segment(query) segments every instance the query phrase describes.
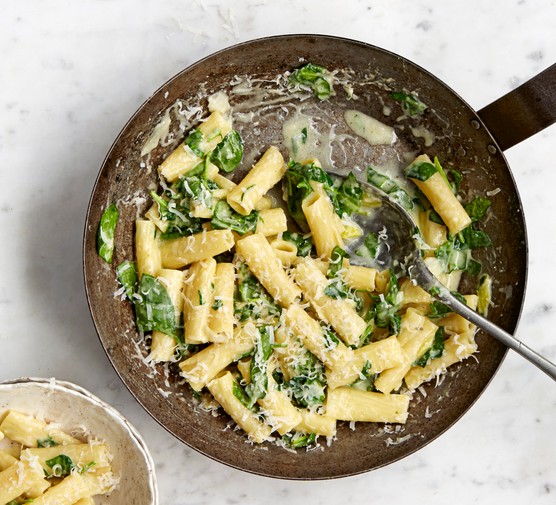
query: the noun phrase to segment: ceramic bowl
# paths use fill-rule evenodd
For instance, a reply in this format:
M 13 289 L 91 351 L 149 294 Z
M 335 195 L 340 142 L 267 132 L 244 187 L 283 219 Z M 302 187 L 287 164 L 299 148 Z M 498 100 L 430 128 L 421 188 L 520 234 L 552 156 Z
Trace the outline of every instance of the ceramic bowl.
M 0 416 L 10 409 L 16 410 L 59 425 L 62 430 L 81 439 L 85 433 L 107 444 L 113 457 L 112 464 L 113 473 L 121 478 L 118 486 L 109 496 L 95 496 L 95 503 L 99 505 L 115 505 L 125 503 L 131 503 L 135 505 L 158 505 L 157 488 L 154 464 L 147 447 L 137 430 L 115 409 L 78 385 L 53 379 L 31 378 L 21 378 L 14 380 L 0 383 Z

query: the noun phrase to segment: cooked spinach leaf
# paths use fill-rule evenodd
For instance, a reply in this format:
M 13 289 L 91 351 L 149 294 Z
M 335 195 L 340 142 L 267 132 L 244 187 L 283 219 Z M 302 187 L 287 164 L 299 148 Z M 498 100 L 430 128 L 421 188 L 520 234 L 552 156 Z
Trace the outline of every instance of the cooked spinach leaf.
M 117 225 L 119 214 L 118 210 L 115 204 L 110 204 L 103 213 L 100 220 L 97 232 L 97 251 L 101 258 L 103 258 L 107 263 L 111 263 L 114 250 L 114 242 L 115 230 Z
M 211 222 L 212 229 L 223 229 L 227 228 L 237 232 L 241 235 L 243 235 L 249 232 L 254 232 L 257 226 L 259 214 L 257 211 L 253 211 L 248 215 L 244 216 L 234 211 L 225 200 L 220 200 L 216 204 Z
M 465 209 L 467 213 L 473 222 L 477 222 L 483 218 L 491 205 L 491 201 L 489 199 L 479 196 L 472 200 L 469 204 L 465 205 Z
M 431 360 L 442 356 L 444 352 L 445 332 L 444 327 L 440 326 L 437 330 L 435 334 L 431 348 L 424 353 L 420 358 L 413 363 L 414 367 L 415 366 L 425 367 Z
M 305 236 L 299 233 L 286 231 L 282 233 L 282 238 L 287 241 L 291 242 L 296 245 L 297 249 L 297 256 L 304 257 L 310 255 L 311 251 L 313 248 L 313 243 L 310 236 Z
M 373 167 L 367 167 L 367 179 L 369 183 L 380 189 L 387 194 L 400 205 L 407 210 L 413 209 L 414 204 L 408 193 L 401 188 L 392 180 L 386 176 L 377 172 Z
M 325 189 L 334 202 L 334 192 L 333 183 L 329 175 L 320 167 L 312 163 L 303 165 L 295 162 L 290 162 L 283 180 L 284 193 L 286 196 L 288 209 L 292 217 L 297 223 L 303 231 L 307 232 L 309 229 L 305 216 L 302 210 L 302 201 L 313 192 L 311 181 L 322 183 Z
M 194 128 L 189 134 L 184 141 L 184 144 L 189 147 L 194 154 L 200 158 L 204 157 L 205 153 L 202 147 L 204 142 L 203 134 L 199 128 Z
M 45 461 L 46 465 L 51 468 L 53 476 L 58 477 L 63 477 L 68 476 L 75 467 L 73 460 L 68 456 L 64 454 L 61 454 L 53 458 Z
M 350 172 L 348 176 L 344 179 L 339 187 L 338 186 L 336 197 L 338 206 L 341 214 L 345 213 L 349 215 L 355 212 L 360 212 L 363 198 L 363 191 L 360 184 L 352 172 Z
M 244 151 L 244 145 L 240 135 L 237 131 L 233 130 L 224 137 L 224 138 L 216 147 L 211 154 L 211 161 L 221 170 L 228 173 L 233 171 L 240 164 Z
M 390 93 L 390 96 L 395 100 L 400 103 L 402 110 L 410 116 L 416 116 L 421 114 L 427 109 L 427 105 L 422 102 L 415 94 L 411 93 L 407 93 L 400 91 Z
M 282 436 L 282 440 L 287 446 L 295 449 L 309 446 L 315 442 L 316 438 L 316 434 L 314 433 L 307 434 L 299 432 L 292 433 L 288 433 Z
M 127 298 L 131 300 L 136 290 L 138 278 L 137 275 L 136 266 L 134 262 L 129 260 L 125 260 L 116 267 L 116 273 L 119 283 L 124 287 Z
M 245 388 L 245 392 L 249 400 L 247 405 L 250 409 L 259 399 L 263 399 L 266 396 L 268 388 L 268 361 L 272 353 L 274 341 L 274 334 L 272 325 L 259 328 L 259 336 L 256 342 L 250 368 L 250 381 Z
M 317 98 L 324 100 L 329 99 L 333 92 L 332 75 L 324 67 L 310 63 L 309 63 L 294 71 L 289 78 L 289 82 L 293 85 L 297 85 L 306 88 L 311 89 Z
M 46 448 L 58 446 L 59 445 L 50 435 L 46 437 L 41 439 L 37 439 L 37 447 L 40 448 Z
M 146 332 L 156 330 L 171 336 L 178 337 L 177 334 L 175 309 L 171 299 L 165 287 L 159 280 L 152 276 L 144 273 L 141 277 L 137 291 L 133 296 L 137 326 L 140 332 Z

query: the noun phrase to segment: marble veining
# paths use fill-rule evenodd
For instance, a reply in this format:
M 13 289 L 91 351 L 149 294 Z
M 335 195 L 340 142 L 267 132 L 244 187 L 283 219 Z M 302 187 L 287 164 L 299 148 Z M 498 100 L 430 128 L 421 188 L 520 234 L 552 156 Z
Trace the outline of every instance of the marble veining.
M 157 467 L 161 504 L 181 505 L 290 503 L 294 504 L 447 503 L 553 504 L 556 499 L 556 443 L 553 432 L 556 415 L 556 384 L 522 359 L 510 353 L 488 389 L 454 427 L 420 451 L 396 463 L 370 473 L 338 480 L 319 482 L 290 482 L 258 477 L 223 466 L 186 447 L 166 432 L 138 405 L 112 369 L 94 331 L 85 301 L 81 268 L 81 242 L 88 198 L 100 165 L 114 138 L 134 111 L 167 79 L 204 56 L 238 42 L 269 35 L 296 33 L 322 33 L 358 39 L 400 53 L 440 77 L 477 110 L 556 61 L 556 2 L 552 0 L 470 0 L 466 2 L 337 0 L 266 0 L 118 1 L 8 0 L 1 5 L 0 30 L 2 61 L 0 68 L 0 227 L 2 231 L 0 301 L 0 380 L 24 376 L 52 376 L 80 384 L 117 408 L 140 430 L 151 450 Z M 528 228 L 530 258 L 528 288 L 518 337 L 556 361 L 556 311 L 554 251 L 556 247 L 556 201 L 551 190 L 556 184 L 554 155 L 555 125 L 505 153 L 519 188 Z

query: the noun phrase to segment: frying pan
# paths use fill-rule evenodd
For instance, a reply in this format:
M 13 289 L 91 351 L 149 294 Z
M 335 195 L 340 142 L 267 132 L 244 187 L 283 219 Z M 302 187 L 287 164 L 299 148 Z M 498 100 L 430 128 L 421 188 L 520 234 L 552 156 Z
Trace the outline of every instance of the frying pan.
M 355 98 L 339 90 L 334 98 L 314 106 L 333 121 L 347 108 L 354 108 L 388 123 L 384 113 L 389 91 L 415 91 L 428 108 L 419 123 L 436 139 L 431 146 L 424 148 L 423 139 L 411 134 L 411 123 L 397 130 L 398 141 L 390 154 L 380 147 L 372 151 L 344 150 L 336 161 L 348 168 L 408 152 L 426 152 L 465 173 L 462 191 L 468 195 L 488 192 L 492 195 L 492 217 L 483 228 L 491 237 L 495 246 L 478 257 L 494 280 L 493 305 L 488 317 L 511 334 L 516 329 L 524 297 L 527 266 L 527 240 L 522 205 L 503 151 L 552 123 L 556 115 L 554 86 L 555 66 L 477 113 L 440 80 L 411 62 L 395 54 L 361 42 L 328 36 L 295 35 L 265 38 L 238 45 L 209 56 L 176 75 L 143 104 L 119 134 L 102 165 L 90 199 L 85 230 L 83 255 L 85 286 L 93 322 L 110 362 L 139 403 L 165 428 L 190 447 L 222 463 L 256 474 L 289 479 L 326 479 L 357 474 L 389 464 L 416 451 L 444 432 L 468 410 L 492 379 L 508 349 L 480 331 L 477 335 L 480 356 L 453 366 L 440 384 L 428 383 L 412 398 L 408 423 L 400 429 L 373 423 L 359 423 L 353 431 L 347 423 L 339 423 L 337 438 L 329 447 L 324 442 L 318 450 L 290 452 L 269 443 L 260 447 L 250 445 L 242 432 L 231 429 L 227 415 L 214 416 L 203 409 L 177 375 L 166 374 L 161 365 L 151 366 L 143 361 L 149 350 L 137 332 L 131 305 L 113 295 L 119 288 L 113 268 L 125 259 L 133 259 L 134 220 L 150 206 L 148 187 L 156 183 L 156 166 L 185 135 L 173 120 L 169 129 L 174 145 L 156 147 L 145 161 L 140 152 L 168 109 L 180 99 L 185 105 L 206 107 L 206 95 L 221 90 L 229 92 L 243 75 L 255 86 L 275 81 L 277 76 L 300 66 L 301 62 L 312 62 L 330 69 L 347 69 L 353 83 L 366 83 L 354 88 Z M 255 155 L 270 145 L 282 143 L 279 114 L 261 114 L 255 122 L 234 123 Z M 113 264 L 108 265 L 96 254 L 95 239 L 99 220 L 108 203 L 117 203 L 120 213 Z M 476 286 L 467 278 L 467 289 Z

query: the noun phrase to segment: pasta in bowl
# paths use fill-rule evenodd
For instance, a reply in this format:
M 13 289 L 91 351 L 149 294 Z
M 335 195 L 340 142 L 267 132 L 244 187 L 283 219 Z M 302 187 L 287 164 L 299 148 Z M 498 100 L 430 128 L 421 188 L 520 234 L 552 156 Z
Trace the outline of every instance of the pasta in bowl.
M 119 503 L 124 497 L 138 504 L 154 505 L 158 503 L 154 465 L 147 449 L 139 434 L 117 411 L 77 385 L 52 379 L 25 378 L 0 383 L 0 495 L 3 503 L 71 504 L 104 504 Z
M 141 132 L 130 151 L 112 151 L 96 186 L 104 201 L 89 214 L 85 259 L 97 265 L 94 283 L 112 289 L 109 300 L 89 299 L 99 334 L 121 377 L 154 417 L 185 442 L 211 457 L 249 471 L 288 478 L 319 478 L 352 474 L 383 465 L 413 451 L 448 427 L 486 384 L 475 377 L 491 375 L 505 352 L 491 342 L 480 343 L 481 357 L 486 351 L 488 365 L 465 359 L 476 352 L 475 328 L 433 302 L 430 294 L 386 270 L 358 265 L 357 255 L 347 258 L 345 245 L 360 240 L 360 256 L 378 257 L 386 231 L 366 237 L 349 215 L 372 210 L 376 203 L 357 186 L 360 177 L 410 204 L 422 224 L 423 254 L 450 290 L 461 289 L 469 305 L 490 306 L 497 257 L 492 255 L 489 220 L 496 219 L 497 201 L 489 202 L 477 188 L 470 192 L 468 179 L 450 157 L 451 147 L 418 145 L 419 134 L 401 135 L 400 125 L 428 138 L 440 138 L 416 93 L 394 92 L 408 87 L 339 66 L 296 63 L 262 75 L 233 70 L 209 83 L 197 82 L 193 97 L 183 99 L 192 84 L 172 95 L 172 83 L 156 95 L 167 103 L 146 133 Z M 415 191 L 413 180 L 432 186 L 439 177 L 453 199 L 448 212 L 434 203 L 447 201 Z M 99 310 L 114 315 L 120 340 L 106 337 L 114 331 Z M 345 180 L 335 182 L 325 169 L 347 168 Z M 359 85 L 375 94 L 362 104 L 354 102 L 361 92 Z M 441 399 L 457 392 L 459 409 Z M 140 169 L 129 179 L 134 160 Z M 425 428 L 433 415 L 436 425 Z M 433 158 L 417 157 L 427 151 Z M 102 180 L 105 173 L 117 179 Z

